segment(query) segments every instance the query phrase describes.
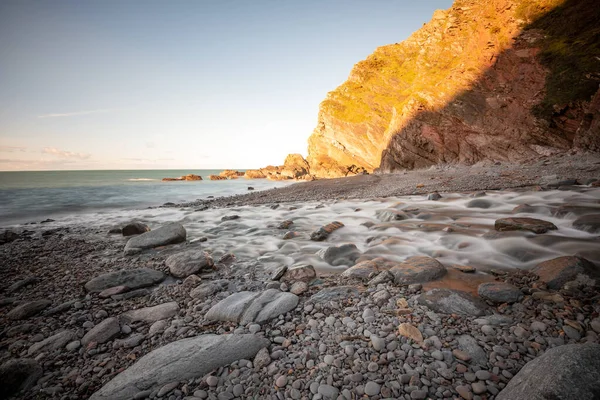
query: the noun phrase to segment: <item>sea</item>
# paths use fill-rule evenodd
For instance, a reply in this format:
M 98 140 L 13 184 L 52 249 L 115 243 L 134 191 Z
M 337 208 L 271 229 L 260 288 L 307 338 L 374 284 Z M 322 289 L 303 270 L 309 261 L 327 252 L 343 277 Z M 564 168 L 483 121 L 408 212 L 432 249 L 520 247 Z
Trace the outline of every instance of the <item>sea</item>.
M 264 190 L 288 185 L 293 182 L 272 181 L 264 179 L 249 180 L 242 177 L 232 180 L 212 181 L 208 180 L 208 175 L 217 175 L 223 170 L 109 170 L 53 171 L 32 171 L 0 172 L 0 226 L 6 226 L 59 218 L 77 213 L 91 213 L 141 209 L 161 205 L 167 202 L 179 203 L 201 199 L 247 193 L 250 186 L 257 190 Z M 179 177 L 188 174 L 195 174 L 203 177 L 203 181 L 180 181 L 162 182 L 163 177 Z

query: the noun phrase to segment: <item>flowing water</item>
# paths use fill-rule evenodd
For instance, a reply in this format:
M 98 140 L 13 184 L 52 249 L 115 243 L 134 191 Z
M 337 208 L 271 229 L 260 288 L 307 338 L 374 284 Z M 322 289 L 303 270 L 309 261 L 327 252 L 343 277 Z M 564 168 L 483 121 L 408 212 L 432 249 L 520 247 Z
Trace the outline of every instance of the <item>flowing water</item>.
M 282 204 L 274 210 L 269 205 L 200 210 L 187 208 L 165 208 L 99 213 L 72 214 L 47 225 L 53 227 L 80 224 L 99 227 L 101 232 L 107 232 L 108 228 L 135 219 L 142 221 L 155 228 L 166 222 L 179 221 L 187 228 L 189 242 L 212 253 L 215 258 L 227 253 L 233 253 L 239 261 L 259 261 L 269 268 L 308 262 L 322 272 L 340 272 L 350 266 L 331 266 L 316 254 L 327 246 L 354 243 L 363 254 L 362 259 L 381 257 L 399 261 L 415 255 L 433 256 L 446 265 L 460 264 L 473 266 L 480 270 L 512 268 L 530 268 L 541 261 L 564 255 L 578 255 L 600 265 L 600 235 L 573 228 L 573 221 L 581 215 L 600 214 L 600 188 L 583 187 L 574 191 L 551 191 L 529 192 L 495 191 L 474 199 L 471 194 L 445 193 L 439 201 L 428 201 L 425 196 L 410 196 L 394 198 Z M 551 222 L 559 228 L 541 235 L 528 232 L 495 232 L 494 221 L 504 217 L 531 217 Z M 312 231 L 332 221 L 341 221 L 344 227 L 332 233 L 326 242 L 313 242 L 309 237 Z M 376 211 L 389 208 L 405 211 L 411 218 L 402 221 L 382 222 L 377 219 Z M 284 220 L 293 220 L 293 225 L 287 230 L 277 229 L 277 225 Z M 298 232 L 299 237 L 283 241 L 283 234 L 290 230 Z M 527 212 L 515 214 L 512 209 L 523 204 L 531 205 Z M 488 208 L 473 207 L 473 200 L 484 203 Z M 236 214 L 239 219 L 222 221 L 222 217 Z M 205 243 L 198 243 L 201 237 L 209 238 Z

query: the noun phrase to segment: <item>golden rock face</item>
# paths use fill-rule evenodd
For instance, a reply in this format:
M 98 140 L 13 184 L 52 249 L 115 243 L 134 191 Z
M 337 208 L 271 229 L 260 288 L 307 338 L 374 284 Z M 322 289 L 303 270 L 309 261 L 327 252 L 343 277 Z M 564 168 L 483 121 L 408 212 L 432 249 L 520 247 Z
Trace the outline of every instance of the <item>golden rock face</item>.
M 532 110 L 545 102 L 552 88 L 548 88 L 549 70 L 540 63 L 540 52 L 558 44 L 558 39 L 550 42 L 542 20 L 547 14 L 556 19 L 557 10 L 582 13 L 584 8 L 575 0 L 492 0 L 484 2 L 472 0 L 457 0 L 449 10 L 437 10 L 432 19 L 404 42 L 379 47 L 368 57 L 354 66 L 347 81 L 331 92 L 321 104 L 317 126 L 308 140 L 308 161 L 312 175 L 319 177 L 345 176 L 352 167 L 361 167 L 370 172 L 377 168 L 386 171 L 417 168 L 439 163 L 473 163 L 486 159 L 515 161 L 570 148 L 583 115 L 581 111 L 587 105 L 569 105 L 570 112 L 562 112 L 564 118 L 571 119 L 571 124 L 561 120 L 542 121 Z

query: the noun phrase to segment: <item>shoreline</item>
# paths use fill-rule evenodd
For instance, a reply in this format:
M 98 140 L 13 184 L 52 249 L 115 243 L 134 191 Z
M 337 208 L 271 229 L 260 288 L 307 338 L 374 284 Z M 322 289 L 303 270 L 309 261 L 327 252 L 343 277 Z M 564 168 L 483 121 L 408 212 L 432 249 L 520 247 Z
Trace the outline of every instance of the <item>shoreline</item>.
M 304 398 L 391 398 L 414 399 L 436 398 L 495 399 L 525 364 L 567 344 L 598 343 L 600 330 L 598 288 L 593 270 L 582 271 L 590 278 L 554 288 L 548 279 L 532 273 L 531 267 L 574 254 L 598 261 L 598 234 L 574 228 L 575 220 L 600 210 L 600 188 L 558 181 L 574 178 L 584 181 L 600 175 L 600 157 L 564 157 L 549 166 L 549 172 L 561 171 L 554 181 L 534 163 L 519 168 L 506 165 L 436 168 L 404 174 L 364 176 L 309 182 L 257 193 L 139 211 L 136 215 L 156 232 L 176 220 L 188 230 L 183 242 L 123 254 L 129 237 L 107 233 L 110 226 L 127 224 L 131 214 L 74 224 L 58 221 L 30 226 L 14 241 L 0 245 L 2 283 L 0 300 L 0 364 L 31 360 L 28 388 L 16 398 L 118 399 L 112 379 L 129 375 L 129 382 L 142 382 L 144 377 L 134 373 L 146 355 L 158 354 L 170 364 L 151 367 L 169 378 L 123 397 L 163 399 Z M 521 216 L 533 217 L 556 224 L 557 229 L 542 233 L 494 230 L 494 219 Z M 103 295 L 89 289 L 93 279 L 121 270 L 132 274 L 121 289 Z M 518 190 L 492 191 L 478 198 L 467 195 L 513 177 Z M 221 357 L 209 356 L 202 340 L 227 340 Z M 188 366 L 184 354 L 168 359 L 191 341 L 199 341 Z M 310 240 L 316 231 L 335 220 L 345 226 L 326 228 L 325 241 Z M 251 304 L 256 314 L 236 315 L 236 303 Z M 144 284 L 144 267 L 161 278 Z M 527 201 L 535 205 L 520 215 L 512 212 Z M 528 268 L 498 268 L 509 259 Z M 443 198 L 427 201 L 427 194 L 438 190 Z M 523 190 L 549 184 L 552 191 Z M 315 265 L 313 270 L 303 267 L 291 273 L 292 266 Z M 16 319 L 14 309 L 30 310 Z M 227 359 L 228 350 L 245 355 Z M 488 292 L 482 291 L 482 284 L 493 284 Z

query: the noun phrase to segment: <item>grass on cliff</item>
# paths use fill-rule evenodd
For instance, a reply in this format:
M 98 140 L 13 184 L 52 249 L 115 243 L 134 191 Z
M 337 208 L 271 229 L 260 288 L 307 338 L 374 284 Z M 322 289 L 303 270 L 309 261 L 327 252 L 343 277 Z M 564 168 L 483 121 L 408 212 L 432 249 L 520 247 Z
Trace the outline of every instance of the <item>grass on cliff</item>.
M 573 102 L 582 101 L 589 101 L 592 95 L 597 91 L 600 80 L 600 0 L 567 0 L 556 6 L 548 9 L 550 5 L 542 3 L 536 5 L 525 1 L 518 11 L 524 19 L 532 21 L 525 29 L 542 29 L 547 36 L 542 43 L 542 50 L 539 55 L 540 62 L 551 71 L 546 80 L 546 94 L 543 102 L 534 108 L 535 116 L 548 119 L 553 115 L 555 105 L 563 106 Z M 546 3 L 557 3 L 557 0 L 547 0 Z

